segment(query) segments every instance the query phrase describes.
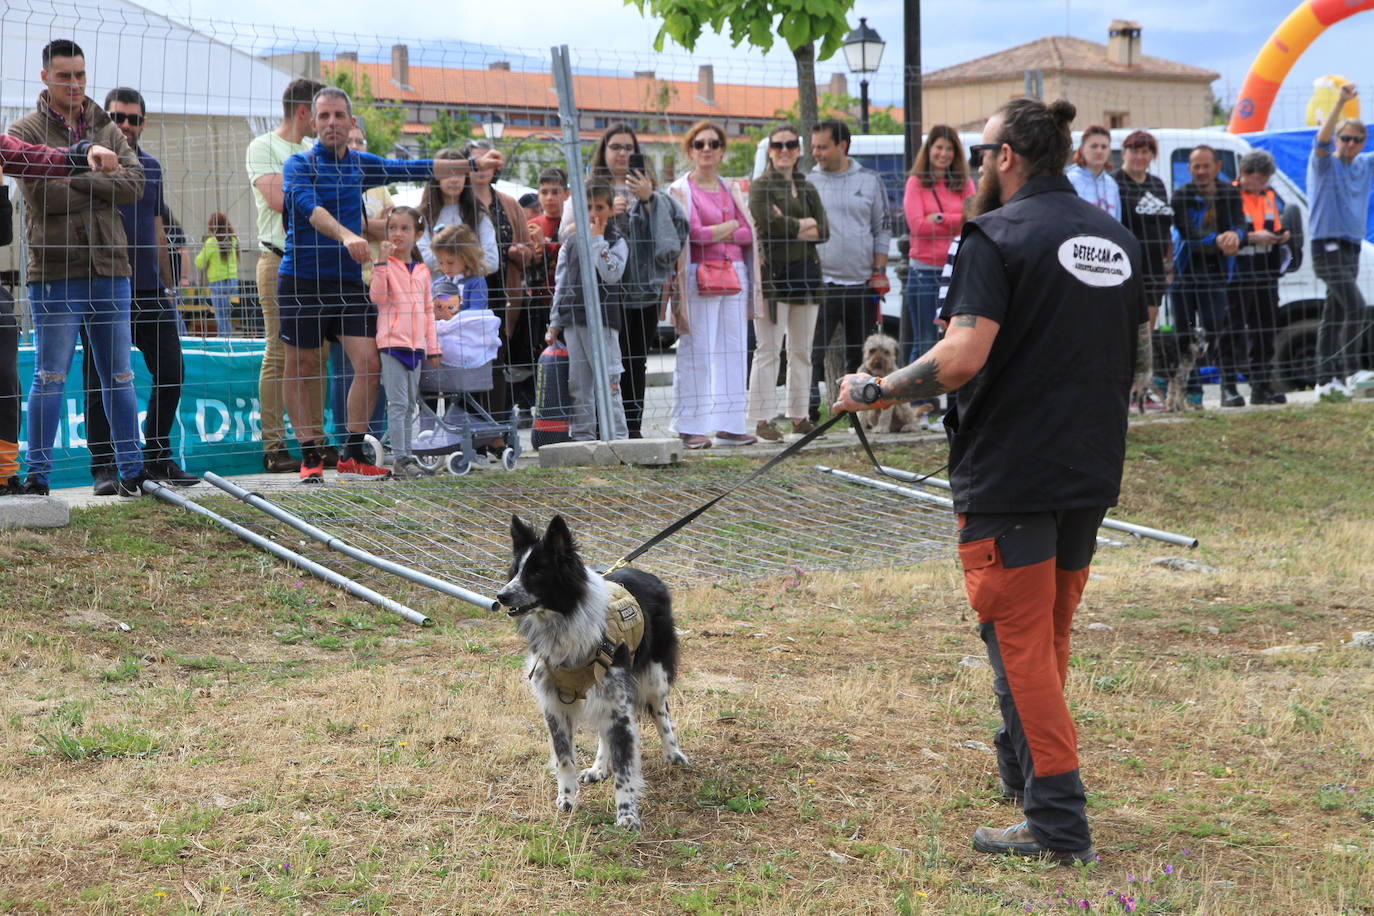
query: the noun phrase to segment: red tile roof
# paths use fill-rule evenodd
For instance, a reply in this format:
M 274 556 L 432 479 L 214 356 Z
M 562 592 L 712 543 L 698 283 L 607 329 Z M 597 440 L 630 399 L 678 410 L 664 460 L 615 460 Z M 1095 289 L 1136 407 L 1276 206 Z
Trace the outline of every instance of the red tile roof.
M 665 82 L 670 88 L 665 116 L 680 118 L 772 119 L 778 110 L 790 108 L 798 100 L 796 88 L 715 82 L 715 104 L 699 99 L 696 81 L 668 81 L 647 77 L 617 77 L 573 75 L 574 92 L 578 106 L 584 112 L 619 112 L 653 116 L 659 112 L 653 103 Z M 352 67 L 369 78 L 375 99 L 477 109 L 517 109 L 558 110 L 558 101 L 551 74 L 502 70 L 479 70 L 410 65 L 408 90 L 393 83 L 390 63 L 344 62 L 339 66 Z M 332 70 L 336 62 L 326 60 L 325 67 Z
M 1219 78 L 1218 72 L 1143 54 L 1135 64 L 1129 66 L 1108 62 L 1106 45 L 1084 39 L 1064 36 L 1050 36 L 970 61 L 924 74 L 922 80 L 924 86 L 931 86 L 1021 78 L 1025 70 L 1030 69 L 1086 75 L 1209 83 Z

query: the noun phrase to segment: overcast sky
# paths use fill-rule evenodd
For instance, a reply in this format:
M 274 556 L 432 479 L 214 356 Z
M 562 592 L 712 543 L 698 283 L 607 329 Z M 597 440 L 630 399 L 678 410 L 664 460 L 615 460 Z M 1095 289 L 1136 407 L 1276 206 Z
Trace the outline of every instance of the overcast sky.
M 1076 0 L 926 0 L 922 5 L 922 64 L 925 71 L 955 64 L 1052 34 L 1067 34 L 1106 43 L 1108 23 L 1119 16 L 1140 22 L 1144 53 L 1214 70 L 1221 75 L 1213 90 L 1230 103 L 1264 42 L 1296 5 L 1297 0 L 1255 0 L 1200 3 L 1195 0 L 1138 0 L 1134 3 Z M 383 37 L 381 41 L 454 39 L 528 50 L 546 60 L 549 46 L 566 43 L 589 58 L 602 51 L 606 66 L 628 70 L 670 66 L 667 58 L 656 58 L 651 45 L 658 26 L 618 0 L 522 0 L 490 5 L 467 0 L 409 0 L 394 7 L 376 0 L 332 0 L 327 4 L 283 4 L 278 0 L 239 0 L 229 5 L 198 0 L 145 0 L 144 5 L 183 21 L 230 19 L 239 23 L 271 23 L 279 35 L 290 29 Z M 1368 50 L 1374 30 L 1374 13 L 1361 13 L 1331 27 L 1312 44 L 1290 73 L 1270 126 L 1298 126 L 1315 77 L 1337 73 L 1362 87 L 1365 120 L 1374 119 L 1374 55 Z M 901 0 L 858 0 L 850 17 L 855 25 L 862 14 L 888 43 L 880 71 L 870 80 L 874 101 L 900 102 L 903 24 Z M 733 49 L 726 38 L 705 35 L 694 56 L 715 61 L 717 82 L 749 81 L 761 72 L 785 73 L 791 59 L 782 41 L 765 60 L 750 48 Z M 818 80 L 845 69 L 841 54 L 817 65 Z M 687 65 L 686 53 L 670 43 L 665 52 Z

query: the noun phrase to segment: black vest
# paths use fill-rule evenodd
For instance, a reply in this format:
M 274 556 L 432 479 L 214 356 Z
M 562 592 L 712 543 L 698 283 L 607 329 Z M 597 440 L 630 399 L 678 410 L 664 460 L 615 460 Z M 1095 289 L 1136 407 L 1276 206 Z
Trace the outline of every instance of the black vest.
M 1118 221 L 1079 198 L 1066 178 L 1057 175 L 1033 179 L 1002 207 L 968 222 L 956 267 L 945 315 L 974 314 L 998 320 L 1000 327 L 984 367 L 958 391 L 956 410 L 946 421 L 951 437 L 950 476 L 958 512 L 1016 513 L 1116 504 L 1124 460 L 1128 396 L 1133 374 L 1138 326 L 1146 320 L 1140 244 Z M 973 274 L 1003 272 L 991 280 Z M 970 246 L 981 250 L 964 262 Z

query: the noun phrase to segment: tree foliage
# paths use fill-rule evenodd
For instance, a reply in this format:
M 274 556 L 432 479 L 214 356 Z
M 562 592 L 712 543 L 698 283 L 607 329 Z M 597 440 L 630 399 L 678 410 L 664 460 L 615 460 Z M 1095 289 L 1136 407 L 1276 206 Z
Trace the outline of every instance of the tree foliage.
M 667 37 L 691 52 L 706 26 L 715 34 L 728 35 L 734 47 L 744 43 L 765 52 L 771 49 L 776 35 L 786 42 L 794 57 L 798 77 L 799 111 L 806 162 L 810 162 L 809 127 L 817 122 L 817 98 L 814 69 L 819 42 L 819 60 L 829 59 L 840 48 L 850 29 L 845 17 L 853 7 L 854 0 L 623 0 L 657 19 L 662 23 L 653 45 L 661 52 Z
M 400 135 L 404 120 L 404 113 L 400 108 L 391 106 L 377 106 L 369 75 L 365 73 L 357 74 L 352 67 L 327 66 L 323 73 L 326 83 L 344 90 L 350 97 L 354 116 L 362 122 L 370 151 L 380 156 L 389 156 Z
M 426 136 L 422 136 L 420 141 L 421 155 L 425 157 L 431 157 L 439 151 L 448 147 L 456 147 L 472 139 L 474 123 L 466 111 L 460 111 L 455 117 L 447 112 L 440 112 L 430 124 L 430 133 Z

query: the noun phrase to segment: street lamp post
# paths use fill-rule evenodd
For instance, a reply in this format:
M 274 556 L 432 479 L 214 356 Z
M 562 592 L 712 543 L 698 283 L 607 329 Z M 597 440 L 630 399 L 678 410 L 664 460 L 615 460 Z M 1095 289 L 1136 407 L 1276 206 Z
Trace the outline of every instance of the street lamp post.
M 504 128 L 504 120 L 497 114 L 492 112 L 482 119 L 480 125 L 483 131 L 484 137 L 490 140 L 494 143 L 500 140 L 503 134 Z
M 884 50 L 885 44 L 876 31 L 866 25 L 866 17 L 860 17 L 859 24 L 846 38 L 843 48 L 850 71 L 860 76 L 860 131 L 866 135 L 869 131 L 869 108 L 867 75 L 877 71 Z

